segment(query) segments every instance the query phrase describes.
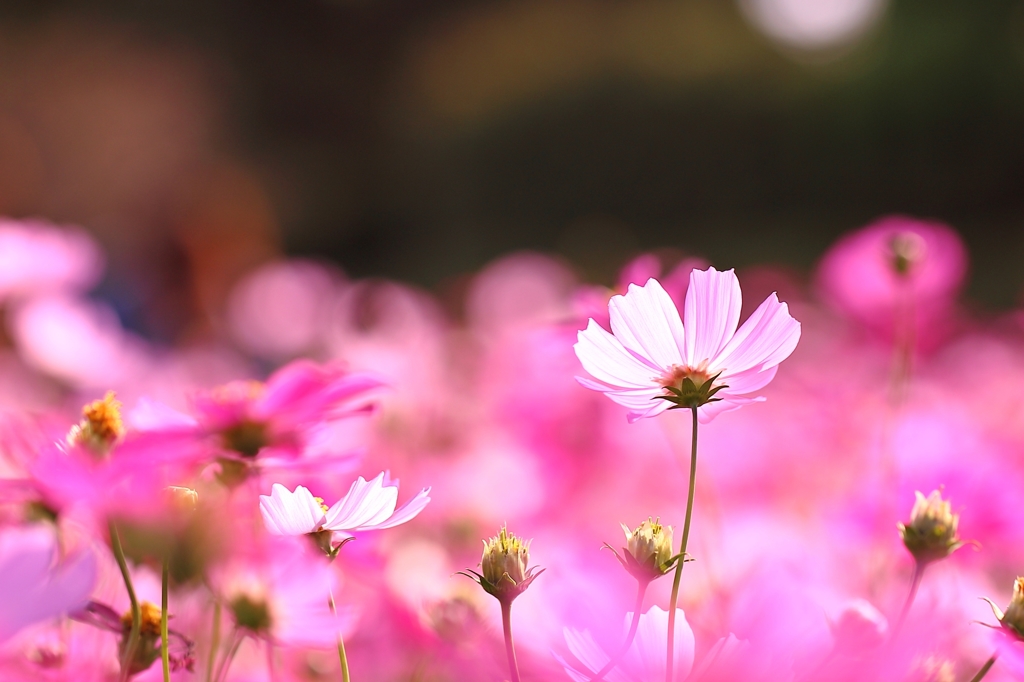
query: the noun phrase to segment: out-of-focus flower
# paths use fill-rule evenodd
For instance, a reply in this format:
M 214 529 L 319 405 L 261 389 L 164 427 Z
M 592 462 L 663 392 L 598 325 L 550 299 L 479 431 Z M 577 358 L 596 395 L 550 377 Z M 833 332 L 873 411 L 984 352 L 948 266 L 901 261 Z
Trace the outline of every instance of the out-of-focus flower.
M 273 484 L 271 496 L 260 495 L 260 510 L 267 528 L 272 534 L 293 536 L 328 533 L 325 551 L 334 555 L 339 544 L 353 538 L 352 532 L 386 529 L 408 522 L 422 511 L 429 502 L 429 487 L 422 490 L 397 510 L 398 481 L 393 481 L 385 470 L 370 482 L 359 476 L 344 497 L 329 508 L 323 503 L 323 499 L 314 497 L 306 487 L 299 486 L 291 493 L 281 484 Z
M 848 605 L 832 625 L 832 632 L 835 642 L 835 650 L 843 654 L 854 655 L 862 654 L 878 647 L 883 643 L 888 629 L 888 621 L 872 604 L 862 599 L 857 599 Z
M 956 232 L 944 224 L 919 220 L 904 216 L 889 216 L 840 239 L 823 258 L 818 269 L 817 279 L 825 297 L 838 308 L 884 337 L 913 334 L 913 345 L 926 348 L 947 333 L 953 301 L 963 282 L 967 271 L 967 253 Z
M 309 361 L 301 360 L 289 364 L 273 374 L 266 382 L 234 382 L 196 396 L 194 402 L 201 431 L 219 436 L 223 449 L 243 458 L 252 458 L 262 453 L 292 457 L 300 456 L 313 428 L 323 422 L 353 414 L 355 410 L 347 402 L 380 386 L 381 382 L 365 374 L 350 374 L 337 367 L 324 367 Z
M 627 544 L 621 555 L 608 545 L 624 568 L 636 579 L 645 584 L 663 575 L 675 565 L 672 544 L 672 526 L 664 526 L 650 518 L 632 531 L 622 523 L 622 528 L 625 534 Z
M 223 602 L 239 628 L 256 637 L 284 645 L 322 647 L 335 647 L 340 634 L 351 626 L 355 618 L 352 609 L 339 607 L 333 613 L 327 595 L 337 594 L 337 580 L 329 563 L 315 560 L 299 546 L 291 546 L 280 541 L 247 555 L 236 555 L 233 561 L 221 567 L 213 579 Z
M 65 228 L 61 229 L 43 221 L 14 221 L 0 218 L 0 301 L 13 296 L 36 296 L 43 292 L 61 289 L 85 289 L 96 283 L 103 269 L 103 257 L 94 240 L 81 230 Z
M 150 668 L 161 655 L 161 646 L 160 639 L 162 610 L 152 603 L 143 601 L 139 604 L 140 616 L 140 632 L 133 659 L 129 664 L 130 674 L 135 675 Z M 118 658 L 124 657 L 132 623 L 132 612 L 128 611 L 120 615 L 106 604 L 90 602 L 83 608 L 70 614 L 73 619 L 108 631 L 118 635 Z M 169 628 L 168 636 L 170 670 L 192 670 L 194 663 L 194 643 L 178 631 Z
M 915 492 L 916 500 L 911 512 L 910 522 L 898 524 L 900 535 L 904 544 L 918 563 L 923 565 L 943 559 L 964 545 L 957 533 L 959 518 L 957 514 L 952 513 L 950 502 L 942 499 L 941 492 L 937 490 L 930 492 L 927 498 L 919 491 Z
M 4 642 L 25 626 L 75 610 L 85 604 L 96 580 L 97 570 L 93 555 L 85 551 L 75 553 L 58 562 L 58 543 L 52 528 L 40 527 L 9 528 L 0 533 L 0 582 L 4 595 L 0 602 L 0 642 Z
M 502 602 L 511 602 L 529 587 L 533 580 L 544 571 L 536 566 L 529 567 L 529 549 L 530 541 L 526 541 L 515 535 L 507 532 L 507 528 L 503 526 L 497 535 L 484 542 L 480 573 L 471 570 L 459 572 L 476 580 L 484 590 Z
M 666 641 L 668 629 L 668 613 L 656 606 L 652 606 L 647 613 L 641 614 L 636 636 L 623 660 L 606 675 L 608 682 L 661 682 L 666 679 Z M 563 633 L 568 650 L 577 660 L 582 669 L 555 654 L 556 659 L 575 682 L 587 682 L 593 678 L 596 672 L 603 669 L 611 659 L 596 642 L 589 631 L 580 632 L 571 628 L 564 628 Z M 695 642 L 693 633 L 686 620 L 682 609 L 677 609 L 674 637 L 673 680 L 685 680 L 693 667 Z M 629 627 L 633 614 L 627 612 L 624 625 L 624 632 Z
M 789 315 L 787 304 L 779 302 L 775 294 L 768 297 L 738 330 L 742 294 L 734 271 L 719 272 L 711 268 L 692 271 L 684 309 L 685 324 L 664 288 L 653 278 L 642 288 L 632 284 L 625 296 L 613 296 L 609 303 L 611 335 L 591 319 L 586 330 L 580 331 L 575 349 L 580 362 L 593 379 L 576 377 L 583 386 L 606 394 L 613 401 L 629 409 L 628 417 L 631 422 L 676 408 L 697 407 L 700 421 L 707 423 L 717 415 L 765 398 L 747 398 L 742 395 L 761 389 L 774 378 L 778 365 L 793 352 L 800 337 L 800 324 Z

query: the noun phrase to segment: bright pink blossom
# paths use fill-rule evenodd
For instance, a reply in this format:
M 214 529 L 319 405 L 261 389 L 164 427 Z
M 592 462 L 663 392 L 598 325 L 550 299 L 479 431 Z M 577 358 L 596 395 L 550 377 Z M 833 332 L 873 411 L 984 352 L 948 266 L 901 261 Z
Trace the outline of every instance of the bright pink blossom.
M 709 381 L 721 389 L 715 395 L 716 401 L 704 403 L 698 411 L 701 422 L 708 422 L 717 415 L 765 398 L 743 396 L 766 386 L 775 376 L 777 365 L 792 353 L 800 337 L 800 324 L 789 315 L 788 306 L 771 294 L 737 330 L 741 306 L 740 284 L 733 271 L 719 272 L 710 267 L 707 271 L 693 270 L 687 290 L 683 320 L 671 299 L 657 280 L 651 278 L 643 288 L 632 284 L 625 295 L 612 297 L 609 303 L 611 335 L 591 319 L 586 330 L 580 331 L 575 349 L 580 362 L 593 379 L 576 377 L 583 386 L 606 394 L 613 401 L 629 409 L 629 421 L 654 416 L 672 407 L 670 401 L 657 399 L 669 395 L 667 388 L 690 378 L 698 387 Z

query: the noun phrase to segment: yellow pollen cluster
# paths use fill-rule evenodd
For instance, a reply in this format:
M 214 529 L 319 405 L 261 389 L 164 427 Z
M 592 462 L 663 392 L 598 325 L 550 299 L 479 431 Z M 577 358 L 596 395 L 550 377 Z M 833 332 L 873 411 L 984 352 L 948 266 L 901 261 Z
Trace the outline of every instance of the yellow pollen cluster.
M 140 605 L 141 623 L 141 628 L 140 632 L 143 636 L 147 635 L 159 637 L 161 629 L 161 618 L 162 612 L 160 608 L 149 602 L 142 602 Z M 127 633 L 130 629 L 132 624 L 132 615 L 130 610 L 121 616 L 122 626 Z
M 108 391 L 103 398 L 92 402 L 84 406 L 82 411 L 85 419 L 81 427 L 88 428 L 94 437 L 108 441 L 115 441 L 124 435 L 125 430 L 121 414 L 122 404 L 116 399 L 114 391 Z
M 121 403 L 117 401 L 113 391 L 108 391 L 103 398 L 87 404 L 83 407 L 83 420 L 71 428 L 66 439 L 69 444 L 81 446 L 91 449 L 98 455 L 107 455 L 110 450 L 125 434 L 125 429 L 121 415 Z
M 324 513 L 329 512 L 329 507 L 325 503 L 323 498 L 319 497 L 314 497 L 315 501 L 317 502 Z

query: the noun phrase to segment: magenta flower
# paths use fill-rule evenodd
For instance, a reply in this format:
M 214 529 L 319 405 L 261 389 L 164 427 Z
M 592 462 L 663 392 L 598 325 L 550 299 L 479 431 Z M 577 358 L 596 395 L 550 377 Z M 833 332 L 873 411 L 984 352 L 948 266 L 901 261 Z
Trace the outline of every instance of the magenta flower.
M 591 318 L 587 328 L 579 332 L 575 351 L 584 369 L 594 378 L 576 377 L 583 386 L 606 394 L 613 401 L 629 409 L 629 422 L 654 416 L 674 407 L 697 407 L 701 423 L 709 422 L 717 415 L 765 398 L 744 396 L 765 387 L 774 377 L 779 363 L 791 354 L 800 338 L 800 324 L 789 315 L 787 304 L 779 302 L 775 293 L 768 297 L 737 330 L 742 299 L 739 284 L 733 271 L 719 272 L 710 267 L 707 271 L 692 270 L 686 295 L 683 319 L 659 282 L 652 277 L 643 288 L 632 284 L 625 295 L 613 296 L 609 302 L 611 335 Z
M 324 531 L 332 532 L 332 545 L 354 537 L 351 532 L 386 529 L 405 523 L 418 515 L 429 502 L 430 487 L 424 488 L 397 511 L 398 481 L 392 481 L 388 472 L 383 472 L 370 482 L 359 476 L 344 497 L 329 508 L 302 486 L 297 486 L 293 493 L 280 484 L 273 484 L 271 496 L 260 496 L 260 510 L 269 532 L 276 535 L 302 535 Z
M 0 643 L 4 642 L 25 626 L 75 610 L 86 603 L 95 583 L 97 570 L 94 556 L 87 552 L 78 552 L 59 563 L 57 539 L 49 528 L 9 528 L 0 535 L 0 583 L 3 587 L 4 598 L 0 602 Z
M 201 431 L 219 436 L 223 449 L 250 459 L 258 454 L 294 458 L 302 455 L 315 428 L 324 423 L 367 410 L 364 406 L 352 407 L 352 401 L 362 398 L 369 391 L 382 385 L 380 381 L 365 374 L 348 373 L 336 366 L 320 366 L 310 361 L 298 360 L 280 369 L 265 382 L 234 382 L 195 397 L 194 403 Z
M 913 333 L 915 346 L 932 347 L 950 331 L 955 300 L 967 274 L 968 258 L 965 246 L 956 232 L 944 224 L 897 215 L 882 218 L 868 226 L 844 236 L 834 244 L 821 260 L 816 278 L 825 298 L 837 308 L 865 325 L 883 338 L 890 338 L 901 333 L 900 325 L 904 325 L 903 334 Z

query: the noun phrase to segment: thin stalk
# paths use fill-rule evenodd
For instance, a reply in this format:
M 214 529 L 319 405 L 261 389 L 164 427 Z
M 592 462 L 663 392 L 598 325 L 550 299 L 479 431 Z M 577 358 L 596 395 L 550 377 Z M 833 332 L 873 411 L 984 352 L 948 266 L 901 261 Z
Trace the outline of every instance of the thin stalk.
M 213 682 L 214 679 L 213 674 L 215 662 L 219 648 L 220 642 L 221 606 L 220 602 L 215 600 L 214 603 L 213 618 L 210 642 L 210 650 L 208 655 L 206 671 L 205 682 Z
M 521 678 L 519 672 L 514 647 L 511 625 L 511 600 L 505 599 L 500 599 L 501 607 L 505 645 L 512 682 L 521 682 Z
M 979 682 L 983 679 L 994 664 L 997 658 L 997 654 L 993 654 L 993 655 L 982 667 L 978 672 L 971 680 L 970 682 Z
M 686 556 L 694 500 L 696 475 L 697 453 L 698 418 L 697 407 L 692 407 L 692 425 L 691 454 L 688 497 L 679 556 L 675 569 L 669 607 L 666 666 L 666 682 L 673 682 L 674 632 L 675 628 L 676 610 L 682 571 Z
M 244 634 L 236 628 L 232 635 L 232 640 L 229 647 L 221 661 L 216 678 L 216 682 L 222 682 L 227 679 L 227 674 L 231 664 L 244 638 Z
M 589 682 L 600 682 L 610 670 L 616 666 L 622 659 L 628 651 L 635 638 L 638 628 L 639 618 L 646 590 L 650 581 L 638 581 L 638 587 L 636 600 L 631 621 L 630 627 L 625 640 L 619 652 L 600 670 L 591 678 Z
M 895 642 L 905 622 L 920 586 L 927 564 L 917 561 L 916 562 L 908 594 L 905 601 L 895 626 L 890 636 L 890 641 Z
M 339 632 L 337 643 L 337 648 L 343 682 L 350 682 L 350 675 L 343 638 Z M 335 600 L 333 594 L 333 589 L 329 589 L 329 605 L 332 613 L 337 617 L 337 612 Z
M 163 677 L 164 682 L 170 682 L 169 651 L 168 635 L 169 569 L 169 560 L 165 558 L 163 562 L 161 588 L 161 653 Z
M 124 648 L 119 677 L 120 682 L 127 682 L 130 675 L 131 663 L 134 659 L 141 631 L 141 611 L 128 568 L 127 563 L 116 527 L 112 521 L 108 525 L 112 550 L 123 578 L 129 598 L 132 620 L 129 636 Z

